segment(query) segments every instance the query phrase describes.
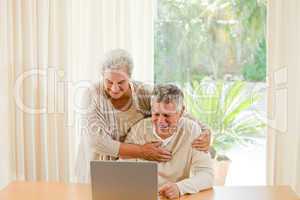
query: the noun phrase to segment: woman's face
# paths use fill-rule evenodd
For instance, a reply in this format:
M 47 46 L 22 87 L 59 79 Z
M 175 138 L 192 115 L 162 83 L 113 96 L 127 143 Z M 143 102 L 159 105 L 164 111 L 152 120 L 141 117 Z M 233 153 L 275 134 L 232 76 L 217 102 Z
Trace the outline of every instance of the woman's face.
M 130 87 L 129 86 L 129 75 L 128 75 L 126 67 L 123 67 L 119 69 L 114 69 L 105 71 L 103 75 L 104 80 L 104 84 L 105 90 L 109 95 L 112 99 L 118 99 L 124 96 L 128 91 Z

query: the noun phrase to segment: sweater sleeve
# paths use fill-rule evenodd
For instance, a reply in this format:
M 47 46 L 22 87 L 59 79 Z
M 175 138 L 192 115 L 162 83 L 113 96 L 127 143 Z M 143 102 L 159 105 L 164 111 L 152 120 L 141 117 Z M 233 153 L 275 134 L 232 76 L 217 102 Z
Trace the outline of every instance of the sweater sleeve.
M 81 124 L 82 134 L 87 137 L 88 144 L 91 148 L 92 153 L 97 154 L 102 154 L 117 157 L 119 153 L 120 143 L 119 141 L 112 139 L 110 131 L 108 125 L 109 125 L 107 121 L 104 116 L 103 110 L 101 110 L 99 106 L 100 102 L 99 96 L 95 90 L 88 89 L 82 99 L 82 107 L 87 109 L 82 113 Z
M 203 190 L 211 188 L 213 186 L 214 178 L 212 163 L 210 156 L 208 153 L 202 152 L 196 150 L 192 150 L 192 158 L 190 170 L 189 178 L 183 180 L 176 183 L 179 189 L 181 195 L 188 194 L 193 194 Z
M 108 130 L 106 121 L 99 107 L 99 98 L 95 90 L 91 89 L 87 89 L 82 97 L 80 104 L 80 120 L 79 125 L 81 137 L 76 159 L 75 172 L 78 182 L 83 183 L 90 183 L 90 161 L 99 159 L 99 155 L 109 155 L 117 157 L 119 150 L 120 143 L 112 139 Z

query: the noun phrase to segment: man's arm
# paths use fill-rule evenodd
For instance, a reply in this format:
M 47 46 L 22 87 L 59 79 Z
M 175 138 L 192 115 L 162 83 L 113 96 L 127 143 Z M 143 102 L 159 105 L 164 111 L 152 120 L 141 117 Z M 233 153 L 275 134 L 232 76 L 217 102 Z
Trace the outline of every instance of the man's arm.
M 180 195 L 197 193 L 198 192 L 207 189 L 211 188 L 213 186 L 214 178 L 213 168 L 211 159 L 209 153 L 201 152 L 193 149 L 192 156 L 192 161 L 190 169 L 190 173 L 189 178 L 188 178 L 176 183 L 180 192 Z

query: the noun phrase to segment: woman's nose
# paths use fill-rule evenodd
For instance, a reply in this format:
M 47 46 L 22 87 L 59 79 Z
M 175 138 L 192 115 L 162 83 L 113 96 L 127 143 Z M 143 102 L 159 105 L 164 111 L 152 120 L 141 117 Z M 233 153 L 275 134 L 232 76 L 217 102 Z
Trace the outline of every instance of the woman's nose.
M 113 84 L 111 88 L 111 91 L 114 92 L 119 92 L 120 89 L 119 88 L 118 84 Z

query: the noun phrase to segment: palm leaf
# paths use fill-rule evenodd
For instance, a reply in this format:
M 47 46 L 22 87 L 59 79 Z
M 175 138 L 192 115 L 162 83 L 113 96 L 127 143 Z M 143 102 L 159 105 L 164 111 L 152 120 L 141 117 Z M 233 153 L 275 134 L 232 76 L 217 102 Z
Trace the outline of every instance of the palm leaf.
M 253 143 L 255 140 L 251 138 L 260 136 L 266 125 L 256 117 L 252 115 L 241 120 L 237 120 L 244 116 L 245 111 L 249 110 L 261 97 L 259 94 L 248 94 L 246 90 L 246 83 L 242 81 L 237 81 L 232 83 L 227 87 L 224 86 L 226 85 L 223 81 L 211 82 L 204 78 L 201 82 L 194 81 L 186 86 L 185 97 L 185 101 L 189 112 L 201 121 L 210 127 L 211 127 L 214 134 L 214 140 L 213 145 L 217 151 L 225 151 L 236 145 L 244 145 L 248 143 Z
M 248 98 L 246 99 L 237 106 L 234 110 L 227 114 L 225 118 L 224 119 L 224 126 L 226 127 L 236 119 L 241 113 L 242 112 L 248 109 L 256 102 L 260 99 L 260 96 L 256 94 L 252 98 Z

